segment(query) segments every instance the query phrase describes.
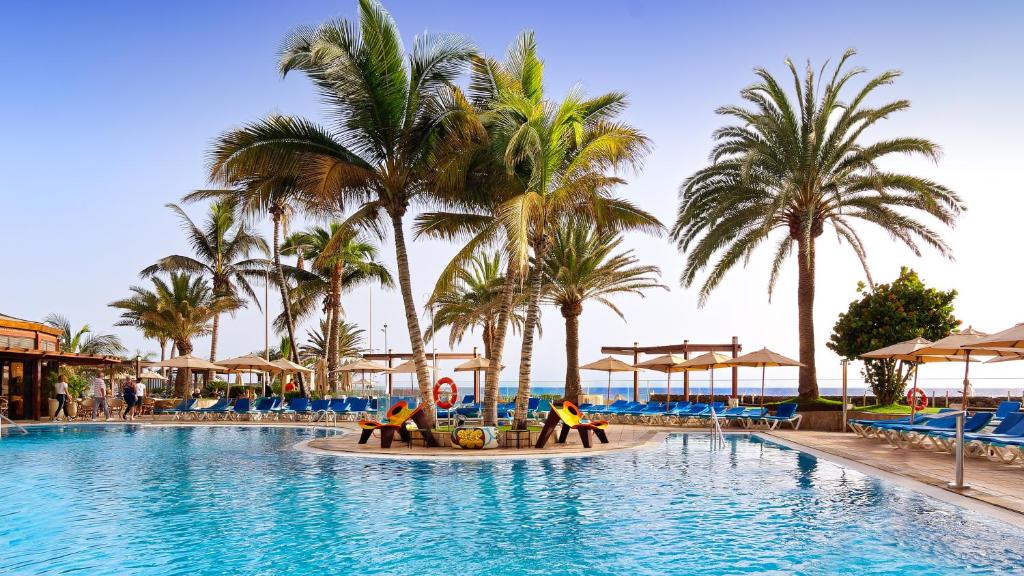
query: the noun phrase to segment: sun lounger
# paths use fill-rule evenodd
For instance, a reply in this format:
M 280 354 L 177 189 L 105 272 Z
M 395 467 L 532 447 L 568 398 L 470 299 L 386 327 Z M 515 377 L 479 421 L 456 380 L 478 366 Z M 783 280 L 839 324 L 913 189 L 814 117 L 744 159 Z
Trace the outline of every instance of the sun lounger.
M 176 420 L 181 418 L 185 414 L 189 413 L 196 402 L 196 400 L 192 398 L 184 399 L 180 403 L 173 408 L 157 409 L 154 410 L 154 416 L 165 415 L 171 415 Z
M 225 396 L 217 400 L 214 404 L 206 408 L 194 409 L 189 412 L 194 418 L 201 419 L 205 419 L 212 416 L 224 416 L 231 408 L 231 400 Z
M 302 397 L 293 397 L 286 405 L 276 409 L 277 415 L 289 418 L 296 420 L 302 417 L 307 417 L 313 413 L 310 407 L 310 399 Z
M 1010 413 L 989 433 L 975 432 L 964 432 L 965 448 L 970 455 L 992 455 L 989 444 L 993 442 L 1006 441 L 1012 441 L 1024 439 L 1024 413 Z M 926 433 L 932 444 L 940 450 L 952 452 L 955 448 L 956 438 L 956 431 L 938 430 Z M 1016 458 L 1016 454 L 999 449 L 995 451 L 995 456 L 1006 463 L 1012 462 Z
M 758 419 L 758 422 L 763 422 L 772 430 L 777 429 L 780 425 L 788 423 L 794 430 L 798 429 L 803 415 L 797 414 L 798 405 L 794 403 L 785 403 L 779 405 L 774 415 L 763 416 Z
M 923 425 L 896 425 L 888 427 L 884 430 L 885 437 L 892 444 L 898 447 L 918 446 L 928 437 L 928 433 L 943 429 L 955 432 L 956 424 L 956 416 L 945 416 L 941 418 L 934 419 Z M 979 431 L 989 424 L 993 417 L 993 413 L 979 413 L 972 415 L 965 420 L 963 428 L 965 433 L 974 433 Z
M 608 438 L 605 431 L 608 426 L 608 422 L 604 420 L 597 420 L 593 421 L 586 419 L 575 405 L 568 401 L 552 403 L 546 421 L 535 446 L 538 449 L 543 448 L 554 432 L 559 423 L 563 426 L 555 443 L 565 443 L 571 430 L 577 430 L 584 448 L 591 448 L 590 432 L 593 432 L 598 438 L 601 443 L 608 443 Z
M 225 414 L 228 419 L 239 419 L 243 416 L 249 415 L 252 408 L 251 400 L 248 398 L 237 398 L 232 407 L 227 410 Z

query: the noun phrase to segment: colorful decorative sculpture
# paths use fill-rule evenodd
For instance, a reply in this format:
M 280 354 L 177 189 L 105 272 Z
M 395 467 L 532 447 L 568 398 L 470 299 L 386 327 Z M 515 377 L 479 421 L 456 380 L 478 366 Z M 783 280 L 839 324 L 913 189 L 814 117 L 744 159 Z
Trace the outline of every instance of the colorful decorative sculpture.
M 554 432 L 560 421 L 563 426 L 555 443 L 565 443 L 570 431 L 574 429 L 578 431 L 582 443 L 585 448 L 591 448 L 590 432 L 593 431 L 601 443 L 608 443 L 607 435 L 605 431 L 608 426 L 608 422 L 604 420 L 597 420 L 591 421 L 586 419 L 574 403 L 567 401 L 552 402 L 550 410 L 535 447 L 543 448 Z
M 407 427 L 410 420 L 415 423 L 421 431 L 427 446 L 436 447 L 437 441 L 429 430 L 429 423 L 426 415 L 422 410 L 422 405 L 414 409 L 409 409 L 407 401 L 398 401 L 388 411 L 385 419 L 382 423 L 375 420 L 360 420 L 358 424 L 362 430 L 358 444 L 366 444 L 373 432 L 379 430 L 381 435 L 381 448 L 390 448 L 396 431 L 400 436 L 404 442 L 410 442 L 410 433 Z
M 451 437 L 451 441 L 452 447 L 466 449 L 493 449 L 499 447 L 497 429 L 491 426 L 460 426 L 452 430 Z

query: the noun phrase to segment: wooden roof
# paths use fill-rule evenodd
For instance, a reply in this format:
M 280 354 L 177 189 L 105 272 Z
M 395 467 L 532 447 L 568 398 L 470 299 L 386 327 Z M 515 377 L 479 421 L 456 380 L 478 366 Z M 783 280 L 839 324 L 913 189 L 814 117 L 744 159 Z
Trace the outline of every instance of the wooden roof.
M 59 337 L 63 332 L 59 329 L 43 323 L 30 321 L 17 318 L 0 313 L 0 327 L 2 327 L 40 332 Z
M 92 355 L 72 353 L 8 347 L 0 347 L 0 356 L 17 356 L 58 362 L 67 365 L 93 365 L 120 364 L 124 361 L 118 357 Z

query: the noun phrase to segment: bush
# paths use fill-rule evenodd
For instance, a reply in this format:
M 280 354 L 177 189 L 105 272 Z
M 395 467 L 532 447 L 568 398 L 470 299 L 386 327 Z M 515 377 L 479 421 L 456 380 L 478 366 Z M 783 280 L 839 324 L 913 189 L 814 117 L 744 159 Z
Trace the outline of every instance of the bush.
M 861 354 L 918 337 L 933 341 L 945 337 L 961 323 L 953 316 L 953 302 L 957 294 L 954 289 L 946 292 L 926 287 L 913 270 L 903 267 L 898 278 L 890 284 L 882 284 L 867 292 L 863 283 L 858 284 L 857 292 L 864 294 L 861 298 L 850 303 L 848 310 L 839 316 L 827 346 L 841 356 L 850 360 L 860 359 Z M 907 383 L 913 372 L 913 363 L 893 360 L 864 359 L 863 377 L 870 386 L 880 405 L 891 405 L 902 397 Z

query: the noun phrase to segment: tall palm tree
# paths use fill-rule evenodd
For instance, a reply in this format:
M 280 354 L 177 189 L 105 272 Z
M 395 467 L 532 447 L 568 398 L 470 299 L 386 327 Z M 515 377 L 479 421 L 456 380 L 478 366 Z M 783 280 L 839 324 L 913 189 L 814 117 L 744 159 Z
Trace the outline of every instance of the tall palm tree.
M 415 39 L 411 52 L 406 54 L 398 31 L 389 14 L 374 0 L 359 0 L 359 21 L 340 20 L 297 30 L 286 39 L 280 65 L 281 72 L 303 71 L 313 82 L 329 106 L 335 124 L 328 129 L 301 118 L 274 116 L 223 135 L 214 147 L 211 173 L 215 180 L 225 181 L 284 172 L 295 173 L 303 187 L 335 200 L 338 207 L 355 206 L 357 219 L 377 225 L 390 220 L 395 247 L 398 276 L 420 392 L 427 406 L 432 402 L 431 385 L 411 282 L 403 221 L 408 209 L 426 193 L 432 150 L 459 121 L 458 91 L 452 84 L 474 51 L 469 42 L 451 35 L 421 35 Z
M 574 223 L 558 229 L 554 235 L 544 266 L 545 284 L 543 295 L 545 301 L 558 307 L 565 321 L 566 339 L 566 372 L 565 397 L 576 403 L 581 391 L 579 364 L 579 318 L 582 314 L 584 303 L 591 299 L 606 306 L 624 320 L 622 312 L 608 299 L 614 295 L 627 293 L 643 296 L 643 291 L 653 288 L 668 289 L 657 281 L 660 271 L 657 266 L 639 264 L 631 250 L 617 252 L 623 240 L 617 233 L 597 230 L 588 224 Z
M 649 140 L 640 131 L 615 119 L 626 107 L 625 93 L 613 92 L 588 99 L 578 87 L 571 89 L 560 102 L 547 98 L 543 85 L 543 62 L 539 59 L 532 33 L 524 33 L 511 48 L 508 67 L 495 62 L 493 76 L 502 76 L 507 81 L 500 83 L 473 83 L 473 89 L 491 94 L 488 107 L 495 129 L 492 135 L 502 153 L 506 171 L 519 175 L 525 186 L 521 192 L 502 202 L 496 211 L 498 220 L 509 236 L 515 257 L 524 269 L 532 257 L 534 262 L 545 263 L 555 230 L 564 223 L 581 220 L 594 222 L 600 229 L 618 230 L 635 229 L 659 233 L 663 226 L 656 218 L 628 201 L 614 196 L 612 191 L 625 181 L 616 173 L 621 169 L 637 168 L 649 147 Z M 538 322 L 543 278 L 543 265 L 530 266 L 526 280 L 527 310 L 524 324 L 515 419 L 517 428 L 525 425 L 535 331 Z
M 816 240 L 829 225 L 841 240 L 848 242 L 860 260 L 870 283 L 865 246 L 854 227 L 857 222 L 876 224 L 919 256 L 921 242 L 950 257 L 950 248 L 938 234 L 911 214 L 920 211 L 951 227 L 965 206 L 956 193 L 929 179 L 890 171 L 878 164 L 894 155 L 913 155 L 938 160 L 940 148 L 922 137 L 895 137 L 866 144 L 862 134 L 884 118 L 910 107 L 909 100 L 899 100 L 875 106 L 866 102 L 876 89 L 891 84 L 901 73 L 890 70 L 868 80 L 846 100 L 843 89 L 866 68 L 843 68 L 854 51 L 844 53 L 819 95 L 820 80 L 809 63 L 802 77 L 788 59 L 794 90 L 790 95 L 766 69 L 755 70 L 758 81 L 740 93 L 750 106 L 725 106 L 717 112 L 739 122 L 716 130 L 711 165 L 696 172 L 682 184 L 677 219 L 671 234 L 680 250 L 688 255 L 680 282 L 688 287 L 717 254 L 717 260 L 699 289 L 701 306 L 731 267 L 748 260 L 757 246 L 770 239 L 775 245 L 768 288 L 770 298 L 781 268 L 795 249 L 798 274 L 797 298 L 800 351 L 799 393 L 802 398 L 817 398 L 813 312 L 815 289 Z
M 192 201 L 207 199 L 226 199 L 235 205 L 239 214 L 247 218 L 255 218 L 269 214 L 272 221 L 272 262 L 264 264 L 264 281 L 274 283 L 279 288 L 282 304 L 282 311 L 288 338 L 295 342 L 296 327 L 291 308 L 290 285 L 281 260 L 281 238 L 288 235 L 288 223 L 293 214 L 299 211 L 321 214 L 330 209 L 307 189 L 299 185 L 294 176 L 284 170 L 277 174 L 259 175 L 254 173 L 243 177 L 237 174 L 222 177 L 222 182 L 231 185 L 230 189 L 215 189 L 197 190 L 185 196 L 183 200 Z M 300 373 L 298 379 L 300 394 L 306 396 L 305 377 Z M 295 362 L 299 361 L 297 350 L 291 348 L 289 358 Z M 269 278 L 272 270 L 274 279 Z
M 338 222 L 331 222 L 327 228 L 317 226 L 289 236 L 282 247 L 282 253 L 297 256 L 300 261 L 309 261 L 312 268 L 307 272 L 297 268 L 291 271 L 297 282 L 292 294 L 292 308 L 296 321 L 308 316 L 321 308 L 327 312 L 327 373 L 331 389 L 336 389 L 339 376 L 339 355 L 337 345 L 343 320 L 342 292 L 372 282 L 386 288 L 392 287 L 394 282 L 389 270 L 377 261 L 377 246 L 361 237 L 357 230 Z
M 182 272 L 209 277 L 215 296 L 220 297 L 230 297 L 244 305 L 246 298 L 259 306 L 259 299 L 249 280 L 265 276 L 264 260 L 249 259 L 250 254 L 256 252 L 265 255 L 270 251 L 266 240 L 252 229 L 246 221 L 237 217 L 234 202 L 229 197 L 211 203 L 206 220 L 198 226 L 180 206 L 172 203 L 165 205 L 178 216 L 195 256 L 171 255 L 163 258 L 141 271 L 140 276 L 147 277 L 162 272 Z M 210 361 L 216 360 L 220 314 L 213 317 L 211 336 Z
M 180 355 L 192 354 L 193 348 L 192 339 L 212 333 L 212 320 L 219 314 L 237 308 L 240 303 L 235 296 L 217 296 L 205 278 L 185 273 L 170 273 L 167 279 L 157 276 L 152 277 L 152 289 L 140 286 L 131 286 L 132 296 L 113 302 L 108 306 L 122 309 L 121 320 L 115 325 L 136 327 L 144 330 L 146 326 L 152 326 L 169 335 Z M 177 392 L 183 395 L 187 393 L 188 374 L 186 370 L 179 370 L 176 384 Z
M 116 334 L 99 334 L 93 332 L 88 324 L 82 325 L 79 329 L 74 329 L 68 317 L 57 313 L 50 313 L 44 319 L 44 323 L 62 331 L 60 338 L 60 347 L 63 352 L 102 356 L 119 356 L 127 351 Z
M 445 327 L 449 328 L 449 345 L 453 346 L 476 328 L 480 328 L 484 349 L 484 357 L 491 359 L 495 351 L 495 335 L 500 314 L 503 296 L 506 286 L 514 293 L 522 294 L 515 289 L 515 282 L 507 282 L 504 275 L 505 265 L 499 251 L 491 254 L 475 254 L 466 265 L 458 270 L 453 281 L 447 282 L 442 290 L 433 294 L 429 303 L 433 306 L 433 326 L 427 328 L 425 338 L 432 339 L 438 330 Z M 514 310 L 510 317 L 514 328 L 520 328 L 524 320 L 523 315 Z

